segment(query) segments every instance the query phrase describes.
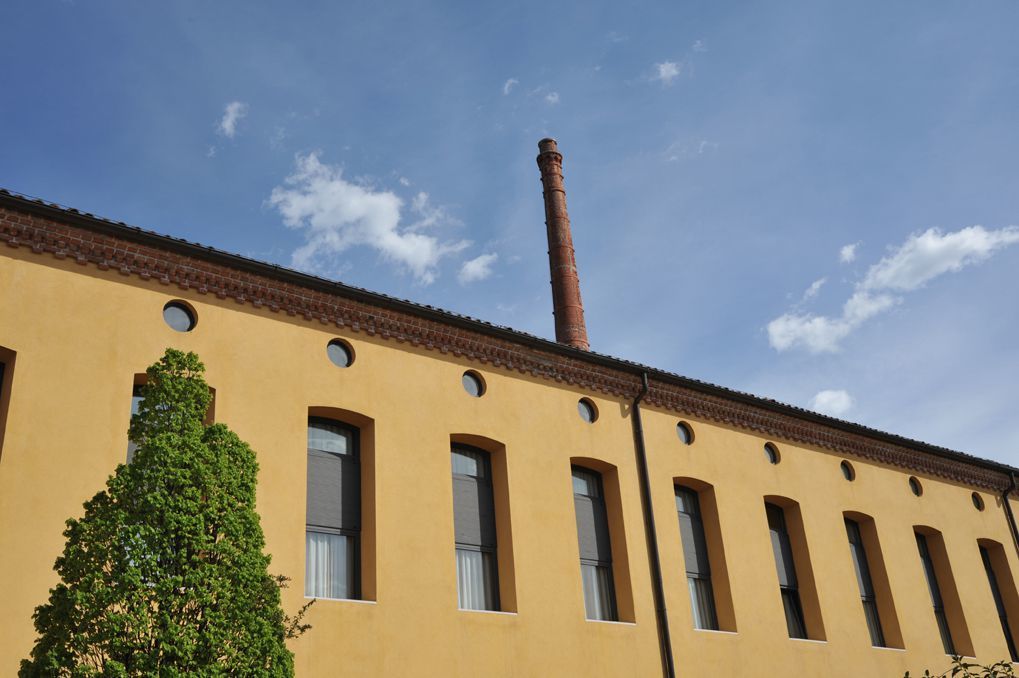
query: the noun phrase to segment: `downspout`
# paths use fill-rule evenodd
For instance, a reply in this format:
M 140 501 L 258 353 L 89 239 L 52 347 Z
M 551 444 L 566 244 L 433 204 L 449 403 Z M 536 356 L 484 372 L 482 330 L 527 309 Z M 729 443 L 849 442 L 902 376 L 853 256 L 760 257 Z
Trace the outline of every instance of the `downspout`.
M 1015 493 L 1018 489 L 1015 471 L 1009 473 L 1011 483 L 1011 487 L 1002 492 L 1002 499 L 1006 516 L 1017 552 L 1019 555 L 1019 529 L 1017 526 L 1016 520 L 1009 501 L 1009 493 Z
M 655 520 L 652 505 L 650 476 L 648 468 L 641 414 L 640 403 L 649 391 L 648 375 L 646 371 L 641 373 L 642 387 L 632 404 L 632 420 L 636 453 L 640 474 L 641 495 L 645 529 L 650 559 L 658 635 L 664 675 L 667 678 L 675 678 L 675 671 L 665 599 Z

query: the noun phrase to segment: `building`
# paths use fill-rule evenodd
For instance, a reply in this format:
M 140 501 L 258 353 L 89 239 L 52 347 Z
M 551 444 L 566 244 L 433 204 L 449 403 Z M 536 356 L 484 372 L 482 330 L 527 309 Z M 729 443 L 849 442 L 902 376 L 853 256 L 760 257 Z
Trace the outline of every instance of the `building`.
M 126 457 L 133 388 L 168 345 L 200 354 L 215 392 L 215 416 L 255 448 L 261 468 L 257 502 L 275 571 L 295 578 L 283 605 L 293 613 L 308 595 L 321 598 L 311 611 L 313 630 L 293 644 L 300 676 L 890 676 L 947 666 L 949 651 L 989 661 L 1019 658 L 1016 529 L 1010 504 L 1017 469 L 588 351 L 556 144 L 545 139 L 539 159 L 545 190 L 557 342 L 302 274 L 5 192 L 0 196 L 0 341 L 0 675 L 12 675 L 35 639 L 30 615 L 56 581 L 51 565 L 63 546 L 62 527 Z

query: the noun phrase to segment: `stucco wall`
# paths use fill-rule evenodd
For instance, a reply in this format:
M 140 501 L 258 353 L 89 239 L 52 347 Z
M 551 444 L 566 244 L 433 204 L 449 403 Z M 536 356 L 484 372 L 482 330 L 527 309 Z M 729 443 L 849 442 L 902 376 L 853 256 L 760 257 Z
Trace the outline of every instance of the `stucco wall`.
M 0 466 L 0 675 L 11 675 L 32 645 L 31 613 L 56 579 L 51 567 L 63 544 L 62 527 L 125 457 L 132 379 L 170 346 L 199 353 L 216 392 L 216 417 L 253 446 L 261 466 L 257 500 L 275 572 L 294 577 L 283 603 L 291 613 L 303 603 L 307 415 L 311 407 L 339 408 L 373 421 L 374 601 L 319 601 L 309 615 L 314 629 L 293 644 L 299 675 L 503 676 L 655 676 L 661 673 L 653 602 L 628 403 L 307 320 L 37 255 L 24 248 L 0 251 L 0 345 L 18 353 Z M 924 496 L 912 496 L 903 471 L 853 459 L 858 478 L 850 484 L 839 473 L 841 457 L 775 440 L 783 460 L 773 467 L 764 458 L 762 437 L 686 417 L 697 438 L 685 447 L 674 433 L 679 414 L 645 408 L 644 421 L 675 660 L 680 675 L 771 675 L 892 676 L 945 662 L 913 538 L 914 524 L 942 531 L 977 656 L 990 662 L 1008 655 L 975 542 L 980 537 L 1005 544 L 1011 571 L 1019 571 L 999 499 L 985 492 L 986 511 L 973 509 L 969 488 L 922 476 Z M 457 610 L 449 447 L 451 435 L 483 436 L 504 446 L 508 522 L 513 544 L 514 614 Z M 625 539 L 625 561 L 616 549 L 617 570 L 630 583 L 633 623 L 590 622 L 584 619 L 569 459 L 593 458 L 617 469 L 621 515 L 616 515 L 614 540 Z M 714 485 L 737 630 L 733 633 L 693 631 L 673 494 L 673 478 L 691 477 Z M 822 643 L 787 638 L 763 505 L 765 495 L 787 496 L 800 504 L 827 640 Z M 841 516 L 844 510 L 874 517 L 906 650 L 871 648 Z M 198 311 L 198 326 L 185 335 L 163 324 L 160 309 L 175 297 L 187 300 Z M 337 368 L 326 359 L 325 344 L 336 336 L 350 341 L 358 356 L 351 368 Z M 478 371 L 488 384 L 484 398 L 470 398 L 459 380 L 467 367 Z M 593 399 L 601 415 L 593 425 L 579 419 L 575 404 L 581 395 Z

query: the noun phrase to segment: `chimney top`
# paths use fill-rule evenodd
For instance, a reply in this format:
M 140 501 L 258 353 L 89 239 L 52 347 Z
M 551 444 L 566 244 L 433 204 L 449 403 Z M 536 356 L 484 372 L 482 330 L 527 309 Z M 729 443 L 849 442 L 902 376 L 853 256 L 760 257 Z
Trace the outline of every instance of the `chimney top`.
M 538 143 L 539 151 L 540 153 L 553 152 L 558 152 L 557 144 L 556 140 L 550 137 L 542 138 Z

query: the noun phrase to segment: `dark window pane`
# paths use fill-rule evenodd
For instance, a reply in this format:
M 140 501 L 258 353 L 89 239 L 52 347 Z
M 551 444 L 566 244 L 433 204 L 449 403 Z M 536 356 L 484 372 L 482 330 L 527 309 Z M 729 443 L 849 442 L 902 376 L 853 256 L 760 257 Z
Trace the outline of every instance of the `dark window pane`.
M 332 363 L 339 367 L 349 367 L 353 361 L 353 355 L 351 350 L 344 342 L 334 339 L 327 344 L 327 356 Z
M 479 376 L 471 372 L 465 372 L 462 376 L 462 384 L 467 393 L 473 397 L 480 397 L 484 391 L 484 386 Z
M 347 599 L 360 597 L 357 587 L 357 541 L 355 537 L 331 533 L 316 532 L 308 530 L 306 534 L 306 562 L 305 595 L 311 597 Z
M 498 610 L 496 531 L 493 490 L 489 471 L 490 465 L 488 453 L 482 450 L 459 446 L 451 449 L 454 517 L 459 606 L 463 609 Z
M 590 497 L 600 497 L 598 477 L 596 474 L 574 467 L 572 470 L 573 488 L 575 495 L 580 495 Z
M 309 417 L 308 428 L 306 534 L 306 595 L 334 598 L 356 598 L 360 596 L 359 583 L 361 507 L 360 478 L 357 431 L 334 421 Z
M 793 557 L 783 509 L 777 505 L 766 503 L 766 510 L 780 588 L 790 638 L 807 638 L 802 607 L 798 591 L 798 585 Z
M 353 431 L 337 423 L 319 419 L 311 419 L 308 426 L 308 450 L 315 450 L 332 454 L 356 456 L 356 448 Z
M 587 618 L 601 620 L 616 620 L 616 612 L 611 564 L 612 555 L 606 508 L 602 494 L 600 474 L 577 467 L 572 467 L 574 498 L 580 560 Z
M 679 518 L 681 537 L 687 574 L 704 578 L 710 578 L 710 566 L 703 524 L 700 514 L 698 497 L 696 493 L 686 488 L 677 487 L 676 496 Z
M 586 399 L 581 399 L 577 405 L 579 414 L 583 420 L 589 423 L 593 423 L 597 417 L 597 413 L 593 404 Z
M 989 582 L 996 608 L 1009 651 L 1011 660 L 1015 662 L 1019 661 L 1013 637 L 1011 632 L 1006 610 L 1001 594 L 996 575 L 993 568 L 987 548 L 979 546 L 980 553 Z
M 462 475 L 480 478 L 484 478 L 488 476 L 487 469 L 487 455 L 483 452 L 461 447 L 454 447 L 452 450 L 452 472 L 456 475 Z
M 183 304 L 176 302 L 170 302 L 164 306 L 163 313 L 164 321 L 173 329 L 179 332 L 187 332 L 194 328 L 195 324 L 195 318 L 192 311 Z
M 614 588 L 612 570 L 610 565 L 605 565 L 581 562 L 581 570 L 585 603 L 585 613 L 587 619 L 607 621 L 615 621 L 617 617 L 614 595 Z
M 885 643 L 879 615 L 877 605 L 875 600 L 863 600 L 862 603 L 867 624 L 871 639 L 872 645 L 879 647 L 885 647 Z
M 806 639 L 807 637 L 802 607 L 799 596 L 798 591 L 794 589 L 782 589 L 781 593 L 787 624 L 787 630 L 790 638 Z
M 945 612 L 944 606 L 933 562 L 930 554 L 926 536 L 917 532 L 915 535 L 921 559 L 925 577 L 931 597 L 935 615 L 945 652 L 950 655 L 956 654 L 952 637 Z
M 715 606 L 712 586 L 709 578 L 688 577 L 688 584 L 692 606 L 694 625 L 696 629 L 719 630 Z
M 499 609 L 498 598 L 496 554 L 492 552 L 457 547 L 456 552 L 458 583 L 458 604 L 461 609 L 495 611 Z

